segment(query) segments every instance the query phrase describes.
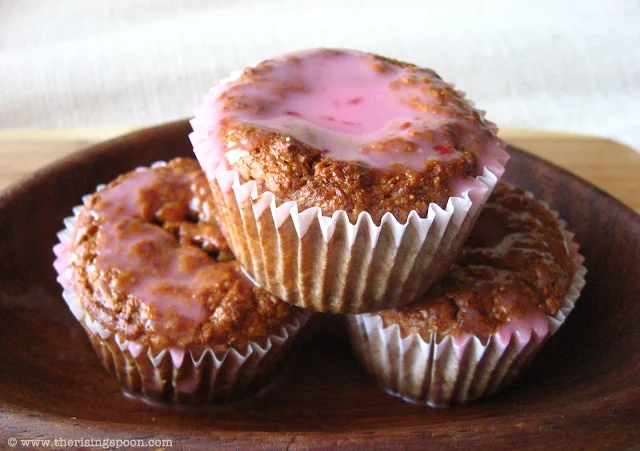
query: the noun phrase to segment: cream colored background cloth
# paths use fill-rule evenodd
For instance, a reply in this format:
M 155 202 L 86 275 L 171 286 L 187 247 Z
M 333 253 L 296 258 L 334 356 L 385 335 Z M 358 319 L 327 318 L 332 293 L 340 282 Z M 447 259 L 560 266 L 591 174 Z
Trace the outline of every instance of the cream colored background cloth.
M 255 1 L 118 0 L 104 1 L 60 0 L 0 0 L 0 128 L 101 126 L 106 125 L 146 125 L 190 116 L 207 89 L 230 71 L 282 52 L 317 46 L 357 48 L 431 67 L 462 89 L 500 126 L 542 128 L 586 133 L 614 138 L 640 150 L 640 1 L 497 1 L 449 0 L 442 2 L 412 1 Z

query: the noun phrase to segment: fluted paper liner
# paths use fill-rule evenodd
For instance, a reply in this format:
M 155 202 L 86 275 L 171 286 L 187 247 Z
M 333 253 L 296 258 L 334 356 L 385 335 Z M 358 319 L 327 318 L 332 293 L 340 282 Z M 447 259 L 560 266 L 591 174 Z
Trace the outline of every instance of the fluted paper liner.
M 573 234 L 564 232 L 577 269 L 565 298 L 555 316 L 547 316 L 548 333 L 541 336 L 534 331 L 514 331 L 505 343 L 498 332 L 483 339 L 476 336 L 469 336 L 461 340 L 453 337 L 434 333 L 427 337 L 414 333 L 402 338 L 399 326 L 394 324 L 384 328 L 381 316 L 374 314 L 350 315 L 347 321 L 353 350 L 370 374 L 374 375 L 381 386 L 390 393 L 411 402 L 439 406 L 467 403 L 483 396 L 489 395 L 507 386 L 535 357 L 543 345 L 558 329 L 572 310 L 585 283 L 586 268 L 582 264 L 583 259 L 577 252 L 578 246 L 572 241 Z
M 54 266 L 58 272 L 58 280 L 63 288 L 63 297 L 69 308 L 86 332 L 94 349 L 107 370 L 116 376 L 122 386 L 131 393 L 139 394 L 152 399 L 182 403 L 198 403 L 223 401 L 254 391 L 272 374 L 292 344 L 292 339 L 309 319 L 310 312 L 303 311 L 282 326 L 278 333 L 267 336 L 263 345 L 252 342 L 244 349 L 229 348 L 226 352 L 221 353 L 207 347 L 192 349 L 168 348 L 156 348 L 129 341 L 107 329 L 92 318 L 82 305 L 70 282 L 70 270 L 67 266 L 69 246 L 77 216 L 82 209 L 81 205 L 73 208 L 74 216 L 64 219 L 65 229 L 58 233 L 59 243 L 53 248 L 56 255 Z M 151 166 L 166 164 L 160 161 Z M 99 185 L 98 190 L 102 189 L 105 185 Z
M 294 201 L 278 205 L 272 192 L 258 194 L 254 180 L 241 184 L 238 171 L 218 169 L 214 174 L 211 185 L 227 240 L 235 255 L 256 283 L 274 295 L 299 307 L 334 313 L 360 313 L 401 306 L 416 299 L 445 271 L 456 256 L 499 177 L 485 167 L 483 175 L 478 177 L 475 184 L 460 197 L 450 197 L 444 210 L 432 202 L 426 218 L 420 218 L 415 211 L 411 212 L 405 225 L 400 223 L 389 212 L 383 216 L 380 226 L 376 226 L 368 213 L 362 212 L 353 225 L 344 211 L 338 211 L 330 217 L 322 215 L 319 208 L 313 207 L 299 212 Z

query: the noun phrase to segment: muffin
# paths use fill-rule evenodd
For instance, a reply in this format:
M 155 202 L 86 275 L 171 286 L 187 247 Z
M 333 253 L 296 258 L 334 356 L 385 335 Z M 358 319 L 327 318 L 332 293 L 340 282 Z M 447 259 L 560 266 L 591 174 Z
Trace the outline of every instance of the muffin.
M 465 246 L 449 270 L 420 300 L 402 307 L 375 313 L 348 316 L 348 325 L 353 349 L 366 368 L 386 390 L 409 401 L 437 406 L 468 402 L 503 388 L 533 359 L 545 341 L 553 335 L 573 308 L 584 282 L 585 268 L 572 234 L 565 231 L 564 224 L 547 206 L 519 188 L 500 182 L 485 206 Z
M 421 296 L 449 265 L 464 241 L 490 191 L 501 176 L 508 158 L 494 124 L 484 119 L 484 114 L 431 70 L 366 53 L 344 50 L 315 49 L 281 56 L 246 69 L 238 76 L 211 90 L 192 122 L 194 151 L 209 180 L 215 198 L 223 233 L 239 261 L 260 286 L 286 301 L 305 308 L 336 313 L 365 312 L 403 305 Z
M 63 295 L 71 310 L 82 325 L 105 367 L 116 375 L 125 390 L 159 400 L 189 403 L 211 402 L 229 399 L 255 390 L 274 372 L 290 346 L 293 338 L 309 317 L 307 313 L 276 298 L 252 283 L 245 275 L 230 251 L 213 217 L 213 202 L 205 176 L 194 159 L 176 159 L 167 164 L 161 163 L 124 174 L 92 195 L 84 197 L 84 206 L 74 208 L 75 217 L 65 220 L 66 229 L 59 234 L 60 242 L 54 249 L 59 280 L 64 289 Z

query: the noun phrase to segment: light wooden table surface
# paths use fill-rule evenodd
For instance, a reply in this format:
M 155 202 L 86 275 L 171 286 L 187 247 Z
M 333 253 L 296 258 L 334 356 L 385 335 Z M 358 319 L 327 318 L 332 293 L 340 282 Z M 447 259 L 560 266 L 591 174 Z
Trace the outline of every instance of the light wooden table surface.
M 640 213 L 640 154 L 616 142 L 588 136 L 527 130 L 508 130 L 501 131 L 501 136 L 514 145 L 555 163 L 578 175 L 617 198 Z M 18 180 L 33 171 L 68 154 L 100 141 L 131 131 L 132 127 L 115 127 L 111 128 L 67 130 L 30 130 L 0 131 L 0 189 Z

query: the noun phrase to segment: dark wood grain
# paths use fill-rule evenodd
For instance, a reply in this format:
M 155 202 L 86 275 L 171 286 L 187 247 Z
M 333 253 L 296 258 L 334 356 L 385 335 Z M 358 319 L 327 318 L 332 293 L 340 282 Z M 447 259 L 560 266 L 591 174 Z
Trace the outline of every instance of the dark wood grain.
M 103 438 L 118 439 L 148 437 L 172 439 L 174 449 L 206 449 L 215 445 L 222 449 L 363 449 L 545 449 L 625 449 L 640 445 L 640 246 L 640 217 L 627 207 L 580 179 L 513 147 L 506 178 L 530 190 L 559 210 L 580 241 L 588 270 L 587 285 L 575 311 L 524 376 L 502 394 L 470 405 L 439 409 L 411 405 L 384 393 L 352 358 L 339 317 L 316 317 L 312 329 L 296 350 L 279 377 L 262 395 L 229 405 L 197 410 L 180 410 L 151 406 L 123 397 L 116 381 L 102 369 L 82 331 L 61 298 L 52 265 L 56 232 L 81 196 L 124 171 L 162 159 L 191 154 L 186 121 L 141 131 L 104 143 L 62 160 L 0 194 L 0 449 L 5 449 L 8 438 Z

